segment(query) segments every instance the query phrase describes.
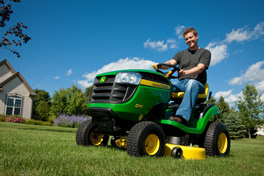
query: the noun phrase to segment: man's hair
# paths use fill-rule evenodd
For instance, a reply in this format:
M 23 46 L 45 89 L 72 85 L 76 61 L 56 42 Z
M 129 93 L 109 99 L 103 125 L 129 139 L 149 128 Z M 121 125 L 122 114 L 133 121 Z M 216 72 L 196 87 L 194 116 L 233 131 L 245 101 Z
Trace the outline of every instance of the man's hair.
M 185 36 L 186 35 L 190 32 L 194 32 L 192 33 L 196 36 L 198 36 L 198 33 L 196 29 L 189 27 L 190 28 L 186 28 L 183 32 L 182 34 L 184 38 Z

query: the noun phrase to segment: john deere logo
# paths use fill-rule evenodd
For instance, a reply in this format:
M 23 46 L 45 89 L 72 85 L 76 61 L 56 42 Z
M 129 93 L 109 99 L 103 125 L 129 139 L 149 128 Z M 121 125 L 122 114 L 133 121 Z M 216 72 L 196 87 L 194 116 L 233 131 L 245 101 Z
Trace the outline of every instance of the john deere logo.
M 104 76 L 100 78 L 100 83 L 104 83 L 106 81 L 106 77 Z

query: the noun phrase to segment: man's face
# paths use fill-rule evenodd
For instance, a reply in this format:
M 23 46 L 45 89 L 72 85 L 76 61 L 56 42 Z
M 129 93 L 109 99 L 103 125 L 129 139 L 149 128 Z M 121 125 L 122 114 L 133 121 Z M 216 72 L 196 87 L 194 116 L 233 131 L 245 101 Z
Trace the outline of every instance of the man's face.
M 198 46 L 197 43 L 198 39 L 198 35 L 196 36 L 192 33 L 194 32 L 190 32 L 186 34 L 184 38 L 185 38 L 185 41 L 187 45 L 188 45 L 190 49 L 192 49 Z

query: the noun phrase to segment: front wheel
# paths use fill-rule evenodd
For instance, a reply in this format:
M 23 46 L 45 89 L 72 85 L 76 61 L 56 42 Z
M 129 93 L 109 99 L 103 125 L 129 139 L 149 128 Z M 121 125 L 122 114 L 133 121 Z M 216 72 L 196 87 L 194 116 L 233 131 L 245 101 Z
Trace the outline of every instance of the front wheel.
M 138 122 L 135 126 L 134 125 L 131 129 L 128 135 L 127 142 L 127 153 L 131 156 L 141 157 L 142 156 L 159 156 L 163 155 L 165 146 L 165 134 L 162 128 L 157 124 L 153 122 L 148 121 Z
M 210 124 L 206 133 L 204 141 L 204 147 L 206 151 L 206 154 L 210 156 L 227 156 L 229 153 L 231 144 L 230 143 L 230 138 L 229 133 L 227 127 L 223 124 L 219 122 L 214 122 Z
M 110 136 L 96 133 L 96 125 L 92 123 L 92 120 L 90 119 L 81 124 L 78 129 L 76 135 L 76 141 L 77 145 L 82 145 L 86 146 L 88 145 L 99 146 L 103 146 L 107 145 L 109 137 Z

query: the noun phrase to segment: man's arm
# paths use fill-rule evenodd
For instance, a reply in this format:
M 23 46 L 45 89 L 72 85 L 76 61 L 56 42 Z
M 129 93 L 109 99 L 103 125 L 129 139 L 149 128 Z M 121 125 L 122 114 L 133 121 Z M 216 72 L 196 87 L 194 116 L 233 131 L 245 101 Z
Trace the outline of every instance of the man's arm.
M 199 63 L 197 66 L 192 68 L 188 70 L 184 70 L 182 69 L 178 72 L 179 76 L 191 75 L 195 75 L 200 73 L 204 71 L 206 68 L 206 67 L 203 63 Z
M 174 65 L 173 66 L 177 65 L 177 61 L 175 59 L 172 59 L 170 60 L 163 63 Z M 162 66 L 161 69 L 168 69 L 171 67 L 167 66 Z M 153 65 L 157 65 L 156 66 L 160 63 L 156 63 Z

